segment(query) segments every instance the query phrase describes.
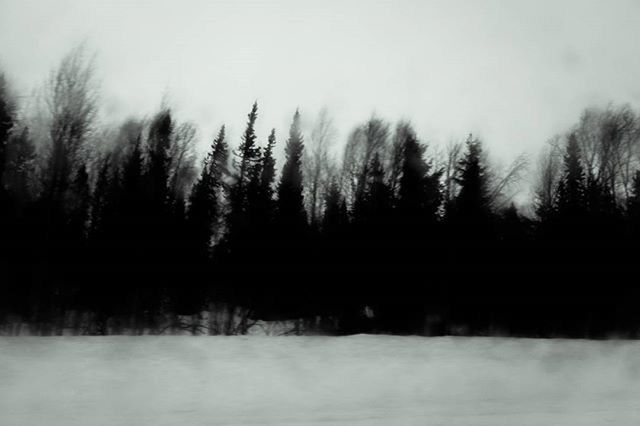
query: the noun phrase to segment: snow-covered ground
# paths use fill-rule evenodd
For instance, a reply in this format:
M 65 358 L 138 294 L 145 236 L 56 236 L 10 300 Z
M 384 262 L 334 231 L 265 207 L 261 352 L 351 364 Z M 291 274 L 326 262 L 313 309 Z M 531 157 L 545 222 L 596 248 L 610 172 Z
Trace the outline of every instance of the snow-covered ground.
M 134 425 L 138 426 L 243 424 L 384 425 L 640 425 L 640 342 L 544 340 L 488 338 L 432 338 L 376 336 L 328 337 L 251 337 L 0 337 L 0 424 L 8 426 L 29 425 Z

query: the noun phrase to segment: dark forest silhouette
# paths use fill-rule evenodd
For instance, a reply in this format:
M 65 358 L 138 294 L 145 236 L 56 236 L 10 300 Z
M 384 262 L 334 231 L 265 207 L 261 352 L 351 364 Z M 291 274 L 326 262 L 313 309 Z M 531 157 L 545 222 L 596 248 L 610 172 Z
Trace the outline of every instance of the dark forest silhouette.
M 0 322 L 5 333 L 21 332 L 17 325 L 27 323 L 31 334 L 58 334 L 68 328 L 79 334 L 96 334 L 188 331 L 197 334 L 244 334 L 257 321 L 295 320 L 294 333 L 388 333 L 597 337 L 618 336 L 637 337 L 640 326 L 640 287 L 636 280 L 640 234 L 640 118 L 628 106 L 587 109 L 573 128 L 550 141 L 535 170 L 533 212 L 524 211 L 512 204 L 509 189 L 522 174 L 526 163 L 520 158 L 504 171 L 492 165 L 481 142 L 472 136 L 440 153 L 421 142 L 409 123 L 394 126 L 375 116 L 349 133 L 340 163 L 331 158 L 329 147 L 335 136 L 326 110 L 307 137 L 301 128 L 300 111 L 294 111 L 289 132 L 282 137 L 273 130 L 265 141 L 255 134 L 259 105 L 252 105 L 240 143 L 228 140 L 224 125 L 214 136 L 206 156 L 199 165 L 194 156 L 195 126 L 177 121 L 168 105 L 146 120 L 132 119 L 106 130 L 95 125 L 98 108 L 91 67 L 79 49 L 66 56 L 45 86 L 43 110 L 30 115 L 20 108 L 4 77 L 0 81 Z M 277 165 L 275 150 L 281 143 L 286 154 L 282 165 Z

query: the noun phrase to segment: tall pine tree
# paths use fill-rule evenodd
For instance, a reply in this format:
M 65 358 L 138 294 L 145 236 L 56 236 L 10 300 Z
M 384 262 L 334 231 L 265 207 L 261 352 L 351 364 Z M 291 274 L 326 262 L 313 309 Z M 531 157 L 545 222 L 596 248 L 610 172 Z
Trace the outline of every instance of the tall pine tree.
M 303 201 L 302 163 L 302 159 L 304 148 L 303 138 L 300 127 L 300 115 L 298 110 L 296 110 L 289 132 L 289 137 L 286 143 L 285 149 L 286 159 L 282 171 L 278 188 L 278 195 L 277 206 L 278 222 L 282 238 L 287 239 L 298 239 L 303 238 L 307 227 L 307 219 Z
M 481 142 L 469 136 L 466 142 L 466 151 L 457 168 L 456 182 L 460 188 L 459 192 L 454 201 L 453 210 L 450 215 L 451 222 L 462 239 L 472 240 L 485 238 L 489 236 L 491 229 L 492 213 L 488 188 L 488 181 L 486 169 L 483 163 L 483 155 Z
M 306 314 L 310 306 L 310 302 L 307 297 L 311 294 L 301 289 L 297 278 L 302 274 L 303 263 L 308 262 L 307 237 L 307 220 L 303 200 L 302 161 L 304 146 L 303 138 L 300 127 L 300 115 L 297 109 L 293 118 L 285 148 L 286 157 L 277 191 L 276 236 L 280 250 L 279 267 L 288 271 L 277 282 L 274 293 L 281 307 L 280 314 L 288 316 L 300 317 Z
M 572 240 L 581 237 L 585 231 L 584 227 L 586 218 L 586 178 L 581 158 L 581 152 L 576 135 L 572 133 L 568 139 L 565 153 L 563 159 L 563 169 L 561 178 L 558 187 L 557 196 L 554 205 L 553 225 L 555 237 Z
M 217 233 L 222 206 L 220 197 L 224 182 L 223 178 L 226 171 L 228 156 L 228 148 L 225 138 L 225 127 L 222 126 L 212 144 L 210 151 L 205 159 L 200 177 L 194 185 L 189 199 L 188 224 L 192 247 L 196 250 L 195 256 L 198 262 L 206 262 L 209 257 L 212 238 Z
M 428 226 L 433 227 L 438 218 L 438 212 L 442 199 L 440 183 L 441 171 L 431 172 L 432 165 L 424 159 L 426 147 L 418 142 L 414 132 L 410 131 L 405 133 L 405 138 L 402 150 L 402 159 L 397 202 L 399 225 L 410 226 L 409 232 L 421 238 L 425 237 L 424 232 Z
M 248 117 L 247 125 L 242 137 L 242 141 L 237 151 L 234 151 L 234 155 L 235 181 L 229 189 L 229 209 L 228 224 L 229 238 L 232 240 L 241 238 L 247 225 L 247 207 L 248 202 L 247 197 L 251 180 L 256 178 L 256 168 L 258 165 L 260 157 L 260 148 L 256 143 L 255 124 L 257 119 L 258 107 L 256 101 L 253 105 Z

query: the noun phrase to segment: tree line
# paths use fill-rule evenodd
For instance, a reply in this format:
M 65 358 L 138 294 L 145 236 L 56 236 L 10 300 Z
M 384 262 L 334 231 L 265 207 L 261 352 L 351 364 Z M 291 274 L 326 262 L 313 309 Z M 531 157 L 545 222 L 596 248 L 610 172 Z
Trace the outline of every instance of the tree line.
M 384 333 L 601 337 L 613 335 L 637 337 L 640 319 L 635 271 L 640 230 L 640 116 L 627 105 L 586 109 L 574 127 L 550 140 L 533 169 L 531 202 L 516 206 L 512 195 L 530 167 L 524 156 L 503 169 L 494 165 L 480 140 L 472 136 L 441 149 L 423 143 L 409 122 L 394 125 L 375 115 L 350 131 L 339 159 L 335 155 L 336 134 L 329 112 L 323 110 L 308 133 L 302 127 L 300 110 L 293 113 L 288 134 L 279 137 L 273 129 L 265 141 L 257 137 L 258 103 L 252 104 L 239 144 L 229 140 L 224 125 L 217 131 L 203 160 L 196 156 L 197 129 L 192 123 L 179 121 L 166 103 L 149 119 L 131 118 L 118 125 L 98 125 L 99 105 L 92 66 L 80 48 L 67 55 L 47 81 L 36 106 L 20 105 L 3 76 L 0 80 L 0 318 L 5 333 L 59 334 L 68 328 L 79 334 L 189 332 L 196 334 L 243 334 L 261 321 L 295 320 L 293 333 Z M 276 148 L 284 145 L 284 159 L 279 167 Z

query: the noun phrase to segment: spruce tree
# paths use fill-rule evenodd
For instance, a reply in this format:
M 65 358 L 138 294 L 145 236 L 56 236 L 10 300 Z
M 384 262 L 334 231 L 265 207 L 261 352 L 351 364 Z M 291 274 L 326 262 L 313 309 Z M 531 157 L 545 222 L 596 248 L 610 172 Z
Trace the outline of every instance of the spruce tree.
M 565 153 L 563 159 L 563 169 L 554 206 L 554 213 L 552 218 L 553 228 L 553 235 L 558 238 L 569 240 L 574 240 L 584 235 L 587 215 L 586 204 L 587 200 L 586 193 L 586 178 L 581 159 L 581 153 L 577 138 L 575 134 L 571 134 L 568 139 Z
M 87 275 L 91 276 L 91 287 L 84 302 L 96 315 L 96 333 L 103 334 L 107 333 L 106 323 L 109 316 L 121 312 L 126 297 L 124 289 L 129 288 L 135 284 L 135 280 L 131 276 L 132 268 L 123 267 L 123 259 L 134 261 L 129 254 L 128 250 L 133 244 L 125 239 L 128 235 L 123 232 L 123 224 L 120 220 L 123 195 L 118 174 L 114 167 L 114 163 L 110 155 L 100 161 L 95 187 L 91 196 L 90 221 L 88 240 L 90 261 L 87 267 Z M 95 270 L 100 270 L 100 274 L 93 274 Z
M 354 206 L 354 222 L 360 229 L 360 238 L 367 239 L 371 239 L 379 241 L 388 237 L 389 227 L 391 220 L 392 203 L 393 203 L 391 190 L 385 179 L 385 172 L 378 153 L 376 153 L 368 167 L 368 175 L 362 196 L 357 200 Z
M 141 197 L 143 189 L 143 176 L 144 172 L 143 157 L 141 142 L 141 135 L 138 135 L 135 141 L 131 141 L 133 146 L 130 153 L 127 154 L 123 162 L 121 174 L 122 186 L 122 201 L 124 205 L 124 213 L 133 218 L 135 212 L 139 215 L 138 206 L 142 201 Z
M 147 252 L 148 240 L 148 198 L 146 188 L 146 171 L 144 166 L 141 135 L 133 135 L 136 140 L 130 140 L 131 149 L 124 157 L 119 185 L 119 206 L 117 214 L 117 223 L 114 240 L 121 252 L 120 260 L 122 265 L 128 266 L 123 273 L 127 278 L 128 283 L 118 289 L 118 296 L 123 298 L 122 311 L 133 316 L 136 320 L 140 319 L 139 314 L 144 308 L 142 293 L 149 279 L 147 269 L 149 256 Z
M 278 187 L 277 211 L 279 226 L 284 237 L 295 238 L 302 238 L 306 230 L 307 222 L 306 212 L 303 201 L 302 160 L 304 146 L 303 137 L 300 128 L 300 115 L 298 110 L 296 110 L 289 132 L 289 137 L 286 143 L 285 150 L 286 157 Z
M 273 156 L 273 150 L 276 142 L 275 129 L 272 130 L 269 136 L 267 145 L 263 152 L 261 169 L 260 184 L 260 197 L 264 205 L 264 210 L 271 210 L 271 205 L 273 201 L 273 193 L 274 195 L 273 185 L 275 177 L 275 160 Z
M 242 142 L 237 152 L 233 153 L 236 155 L 235 165 L 237 170 L 237 179 L 236 186 L 240 189 L 245 189 L 250 177 L 249 175 L 252 168 L 258 161 L 260 154 L 260 149 L 256 144 L 255 125 L 258 109 L 257 102 L 255 102 L 248 116 L 248 120 L 246 128 L 242 137 Z
M 466 152 L 458 164 L 457 169 L 456 183 L 460 186 L 459 192 L 453 203 L 453 207 L 449 219 L 459 237 L 465 240 L 475 240 L 487 238 L 491 233 L 492 212 L 488 188 L 488 181 L 486 169 L 483 163 L 483 155 L 481 142 L 470 136 L 466 142 Z
M 131 242 L 122 248 L 129 259 L 134 263 L 141 263 L 146 236 L 147 208 L 146 180 L 142 148 L 141 136 L 139 133 L 134 140 L 128 141 L 131 145 L 130 151 L 124 157 L 117 183 L 118 210 L 116 218 L 117 223 L 116 230 L 118 239 Z
M 170 110 L 166 108 L 156 114 L 149 127 L 147 142 L 147 164 L 142 175 L 143 183 L 142 192 L 144 196 L 141 205 L 142 217 L 139 222 L 141 243 L 140 252 L 144 264 L 147 268 L 140 298 L 141 308 L 148 315 L 144 319 L 149 327 L 156 327 L 156 315 L 166 308 L 166 296 L 170 282 L 168 278 L 175 274 L 175 262 L 174 255 L 175 243 L 174 238 L 178 232 L 173 214 L 176 201 L 169 186 L 169 180 L 171 163 L 170 152 L 174 131 L 174 122 Z
M 195 255 L 200 263 L 208 260 L 211 241 L 217 227 L 221 211 L 220 194 L 223 183 L 222 179 L 228 157 L 228 148 L 225 139 L 225 129 L 223 125 L 212 143 L 210 151 L 205 158 L 201 175 L 193 187 L 189 199 L 188 224 L 192 247 L 196 250 Z
M 426 146 L 419 143 L 413 129 L 407 126 L 402 133 L 403 138 L 401 151 L 396 206 L 393 218 L 395 245 L 398 249 L 388 254 L 388 258 L 402 264 L 418 264 L 433 271 L 429 282 L 419 286 L 399 285 L 389 297 L 385 297 L 385 293 L 381 292 L 381 305 L 387 299 L 396 303 L 387 306 L 386 311 L 389 316 L 388 321 L 394 322 L 396 318 L 402 318 L 403 304 L 422 299 L 426 303 L 435 303 L 432 284 L 440 269 L 442 253 L 442 247 L 438 242 L 438 213 L 442 198 L 439 171 L 432 172 L 432 166 L 425 158 Z M 405 282 L 412 281 L 405 278 Z
M 256 235 L 251 231 L 255 228 L 251 218 L 255 209 L 255 200 L 259 187 L 261 165 L 260 160 L 261 150 L 257 143 L 255 131 L 258 109 L 257 103 L 254 103 L 248 116 L 247 125 L 243 133 L 241 143 L 238 149 L 234 151 L 234 179 L 227 192 L 228 202 L 228 211 L 226 217 L 226 232 L 221 243 L 216 248 L 216 263 L 224 268 L 223 274 L 229 281 L 226 298 L 246 308 L 255 308 L 255 300 L 260 298 L 256 296 L 254 275 L 257 271 L 248 267 L 256 255 L 253 245 Z
M 261 186 L 262 166 L 262 147 L 257 147 L 257 160 L 249 168 L 247 173 L 248 181 L 246 188 L 246 200 L 244 216 L 245 218 L 244 228 L 247 234 L 254 240 L 259 237 L 256 235 L 257 221 L 261 219 L 259 209 L 261 202 L 261 194 L 262 190 Z
M 260 246 L 264 246 L 269 243 L 269 239 L 273 237 L 272 228 L 275 215 L 275 203 L 273 198 L 274 192 L 273 186 L 275 175 L 275 160 L 273 156 L 273 150 L 276 142 L 275 135 L 275 130 L 272 130 L 268 139 L 267 145 L 262 151 L 259 162 L 254 165 L 252 171 L 252 177 L 249 186 L 248 196 L 249 212 L 249 219 L 251 223 L 251 233 L 254 235 L 256 243 Z
M 585 179 L 585 173 L 582 165 L 580 148 L 575 134 L 570 134 L 563 160 L 563 174 L 559 184 L 556 206 L 559 214 L 562 215 L 578 217 L 583 215 L 585 204 L 585 188 L 586 184 Z
M 273 294 L 278 302 L 279 314 L 288 316 L 299 317 L 303 316 L 309 312 L 311 302 L 306 298 L 312 293 L 301 291 L 297 277 L 303 273 L 303 264 L 309 261 L 307 224 L 306 213 L 303 201 L 302 160 L 304 146 L 300 126 L 300 115 L 297 110 L 294 115 L 285 149 L 286 156 L 277 190 L 276 236 L 280 251 L 278 259 L 281 268 L 286 270 L 286 277 L 280 278 Z
M 332 239 L 339 238 L 345 231 L 349 221 L 347 207 L 337 182 L 333 180 L 325 196 L 325 209 L 322 221 L 322 233 L 325 239 Z
M 234 155 L 235 181 L 229 190 L 229 199 L 230 209 L 228 218 L 229 236 L 231 240 L 241 237 L 247 224 L 247 196 L 249 184 L 253 178 L 254 181 L 259 177 L 256 169 L 260 156 L 260 147 L 256 146 L 255 124 L 257 117 L 258 107 L 256 101 L 253 105 L 248 117 L 247 125 L 242 137 L 242 141 L 237 151 L 234 151 Z
M 442 199 L 440 183 L 441 171 L 430 173 L 432 165 L 424 159 L 426 147 L 418 142 L 413 132 L 406 132 L 402 152 L 402 159 L 397 202 L 399 219 L 400 223 L 407 225 L 413 228 L 411 232 L 417 232 L 420 236 L 427 225 L 433 225 L 437 220 L 438 212 Z

